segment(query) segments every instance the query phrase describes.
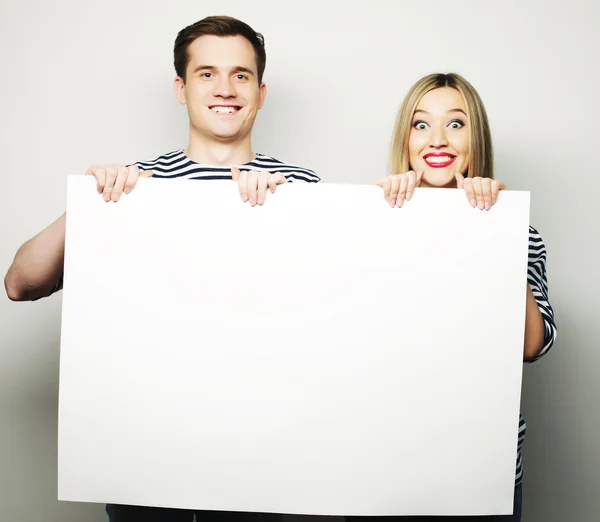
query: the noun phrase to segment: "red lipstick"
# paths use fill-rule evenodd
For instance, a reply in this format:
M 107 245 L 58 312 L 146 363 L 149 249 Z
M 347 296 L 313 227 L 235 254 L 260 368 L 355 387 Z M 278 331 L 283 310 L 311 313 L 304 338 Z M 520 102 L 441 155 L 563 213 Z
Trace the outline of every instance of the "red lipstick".
M 456 156 L 448 153 L 441 152 L 439 153 L 429 153 L 423 156 L 424 160 L 429 167 L 436 168 L 444 168 L 450 165 L 456 160 Z M 446 160 L 442 162 L 439 158 L 446 158 Z

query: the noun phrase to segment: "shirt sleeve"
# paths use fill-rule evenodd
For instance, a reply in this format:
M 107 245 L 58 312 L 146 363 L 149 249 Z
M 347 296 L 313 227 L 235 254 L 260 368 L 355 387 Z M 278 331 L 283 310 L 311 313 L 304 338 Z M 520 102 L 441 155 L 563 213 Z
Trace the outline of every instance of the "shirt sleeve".
M 546 271 L 546 263 L 547 257 L 546 248 L 540 235 L 536 229 L 530 226 L 529 231 L 528 265 L 527 278 L 534 297 L 539 307 L 544 323 L 544 337 L 543 346 L 538 355 L 531 359 L 524 361 L 530 363 L 535 361 L 547 353 L 553 345 L 557 335 L 557 328 L 555 322 L 553 309 L 549 301 L 547 276 Z

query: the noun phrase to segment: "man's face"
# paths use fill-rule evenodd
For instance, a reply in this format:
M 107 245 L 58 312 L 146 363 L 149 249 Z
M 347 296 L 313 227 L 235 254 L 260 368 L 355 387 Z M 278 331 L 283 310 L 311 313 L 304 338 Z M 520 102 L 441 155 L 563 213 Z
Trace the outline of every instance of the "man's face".
M 189 61 L 187 66 L 185 84 L 179 76 L 175 81 L 175 90 L 179 101 L 187 106 L 192 129 L 208 138 L 221 142 L 234 142 L 244 139 L 250 134 L 258 111 L 263 105 L 267 86 L 259 84 L 255 51 L 250 42 L 242 36 L 222 37 L 208 35 L 197 38 L 188 48 Z

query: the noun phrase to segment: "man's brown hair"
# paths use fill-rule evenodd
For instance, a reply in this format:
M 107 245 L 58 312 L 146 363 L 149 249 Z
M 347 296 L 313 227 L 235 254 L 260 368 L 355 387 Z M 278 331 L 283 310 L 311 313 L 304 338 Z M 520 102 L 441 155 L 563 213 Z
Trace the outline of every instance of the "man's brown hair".
M 183 29 L 178 34 L 174 46 L 174 64 L 177 75 L 186 81 L 186 71 L 189 60 L 188 49 L 191 44 L 198 38 L 206 35 L 210 35 L 222 37 L 235 36 L 241 36 L 247 39 L 252 45 L 255 51 L 259 84 L 261 84 L 266 64 L 266 55 L 263 35 L 255 31 L 247 24 L 237 19 L 227 16 L 209 16 Z

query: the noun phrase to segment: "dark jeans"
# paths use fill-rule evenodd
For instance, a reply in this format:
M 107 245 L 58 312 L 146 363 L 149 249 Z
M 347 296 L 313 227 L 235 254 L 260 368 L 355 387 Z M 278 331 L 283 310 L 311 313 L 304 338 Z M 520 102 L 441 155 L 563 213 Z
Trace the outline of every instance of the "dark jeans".
M 515 487 L 513 515 L 483 516 L 462 516 L 454 517 L 418 516 L 394 517 L 396 516 L 372 517 L 350 516 L 345 518 L 347 522 L 439 522 L 469 522 L 479 520 L 483 522 L 520 522 L 522 509 L 522 484 Z
M 108 504 L 106 510 L 110 522 L 192 522 L 195 520 L 198 522 L 282 522 L 282 515 L 276 514 L 236 512 L 208 511 L 199 511 L 163 508 L 145 507 Z

